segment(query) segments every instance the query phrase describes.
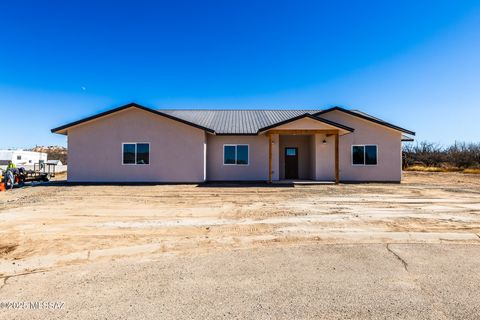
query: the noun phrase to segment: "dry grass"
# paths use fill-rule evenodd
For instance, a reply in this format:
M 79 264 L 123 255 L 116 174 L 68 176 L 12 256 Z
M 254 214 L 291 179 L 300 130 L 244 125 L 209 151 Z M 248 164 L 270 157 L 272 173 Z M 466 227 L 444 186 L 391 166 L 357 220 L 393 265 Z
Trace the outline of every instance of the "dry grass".
M 466 169 L 462 171 L 465 173 L 476 174 L 480 174 L 480 168 L 470 168 L 472 169 Z
M 406 171 L 412 171 L 431 172 L 457 172 L 462 170 L 458 168 L 449 167 L 451 168 L 443 167 L 425 166 L 417 165 L 413 165 L 415 166 L 411 166 L 404 169 Z
M 480 168 L 475 168 L 463 169 L 455 167 L 441 167 L 429 166 L 413 165 L 415 166 L 411 166 L 404 169 L 406 171 L 410 171 L 431 172 L 459 172 L 471 174 L 480 174 Z

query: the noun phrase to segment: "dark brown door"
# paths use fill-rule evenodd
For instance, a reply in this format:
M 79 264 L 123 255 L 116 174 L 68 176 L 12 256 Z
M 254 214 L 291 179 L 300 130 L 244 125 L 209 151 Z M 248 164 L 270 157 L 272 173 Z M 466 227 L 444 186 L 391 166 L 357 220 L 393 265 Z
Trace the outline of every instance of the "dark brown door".
M 298 179 L 298 148 L 286 147 L 285 150 L 285 179 Z

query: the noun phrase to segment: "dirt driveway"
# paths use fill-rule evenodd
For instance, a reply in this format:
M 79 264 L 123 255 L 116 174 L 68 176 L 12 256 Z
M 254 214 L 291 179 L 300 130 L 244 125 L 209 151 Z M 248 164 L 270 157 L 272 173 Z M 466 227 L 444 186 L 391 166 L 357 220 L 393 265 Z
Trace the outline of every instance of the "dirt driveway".
M 189 185 L 133 186 L 42 186 L 22 188 L 0 194 L 0 275 L 8 275 L 43 270 L 58 266 L 78 264 L 124 256 L 146 256 L 171 252 L 180 253 L 204 252 L 221 249 L 248 248 L 315 243 L 480 243 L 480 176 L 450 173 L 444 174 L 406 173 L 403 184 L 369 184 L 323 185 L 290 187 Z
M 26 319 L 167 318 L 257 318 L 261 319 L 326 318 L 478 319 L 480 315 L 478 285 L 480 278 L 480 176 L 450 173 L 406 173 L 403 184 L 362 184 L 299 186 L 295 187 L 188 185 L 136 186 L 65 186 L 59 185 L 27 187 L 0 194 L 0 282 L 0 319 Z M 40 301 L 61 301 L 66 307 L 61 310 L 3 310 L 5 301 Z

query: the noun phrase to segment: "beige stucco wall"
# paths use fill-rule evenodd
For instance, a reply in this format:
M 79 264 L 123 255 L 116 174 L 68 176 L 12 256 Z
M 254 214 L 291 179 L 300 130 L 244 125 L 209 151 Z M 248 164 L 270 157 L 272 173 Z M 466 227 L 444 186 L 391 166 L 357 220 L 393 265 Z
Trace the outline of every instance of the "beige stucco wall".
M 400 132 L 339 111 L 334 111 L 322 115 L 323 118 L 354 128 L 355 132 L 340 137 L 339 143 L 340 173 L 340 180 L 345 181 L 381 181 L 400 182 L 402 173 L 401 166 L 401 134 Z M 352 145 L 357 145 L 373 144 L 377 145 L 378 157 L 376 166 L 352 166 Z M 327 145 L 334 146 L 333 138 L 328 143 Z M 334 152 L 333 146 L 329 152 Z
M 312 149 L 316 155 L 315 157 L 316 161 L 315 166 L 315 180 L 324 181 L 333 181 L 335 178 L 335 153 L 334 136 L 327 136 L 323 134 L 316 134 L 314 138 L 315 144 L 315 149 Z M 327 143 L 323 144 L 324 139 Z
M 204 131 L 176 121 L 135 108 L 130 108 L 69 129 L 68 134 L 69 166 L 68 181 L 75 182 L 200 182 L 205 180 L 204 155 L 205 151 L 206 135 Z M 122 146 L 123 142 L 150 142 L 150 165 L 122 165 Z
M 214 181 L 268 181 L 268 138 L 266 135 L 252 136 L 226 136 L 218 135 L 216 136 L 208 135 L 207 140 L 207 180 Z M 249 144 L 249 165 L 223 165 L 223 148 L 224 144 Z
M 273 134 L 272 137 L 272 180 L 279 180 L 280 174 L 279 153 L 279 135 L 277 134 Z
M 310 150 L 309 170 L 310 176 L 309 174 L 309 179 L 316 180 L 316 175 L 317 177 L 316 170 L 316 159 L 317 155 L 316 154 L 316 142 L 317 144 L 316 137 L 318 135 L 311 135 L 309 138 L 309 152 Z

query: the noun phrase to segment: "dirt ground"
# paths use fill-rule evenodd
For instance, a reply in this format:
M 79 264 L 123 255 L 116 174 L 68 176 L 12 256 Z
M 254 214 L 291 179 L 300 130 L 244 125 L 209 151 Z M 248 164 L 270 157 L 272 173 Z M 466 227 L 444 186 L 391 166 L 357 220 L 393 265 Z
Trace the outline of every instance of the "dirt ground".
M 319 243 L 339 244 L 356 243 L 480 243 L 480 176 L 456 173 L 421 173 L 407 172 L 402 184 L 362 184 L 318 185 L 287 187 L 280 186 L 222 185 L 86 186 L 46 185 L 22 188 L 0 193 L 0 277 L 41 271 L 68 265 L 75 265 L 126 257 L 146 258 L 165 253 L 191 254 L 223 250 Z
M 367 184 L 307 185 L 294 187 L 237 185 L 79 186 L 59 184 L 37 185 L 0 193 L 0 319 L 253 319 L 480 319 L 479 285 L 480 277 L 480 176 L 455 173 L 423 173 L 407 172 L 402 184 Z
M 439 319 L 478 320 L 480 316 L 480 302 L 478 288 L 480 281 L 480 246 L 471 244 L 320 244 L 312 243 L 290 246 L 269 246 L 246 249 L 214 250 L 207 253 L 185 255 L 165 254 L 147 259 L 129 258 L 56 268 L 50 271 L 9 278 L 0 290 L 0 319 L 26 319 L 30 320 L 61 319 L 290 319 Z M 51 308 L 37 308 L 40 302 L 50 302 Z M 4 307 L 13 302 L 21 307 Z

